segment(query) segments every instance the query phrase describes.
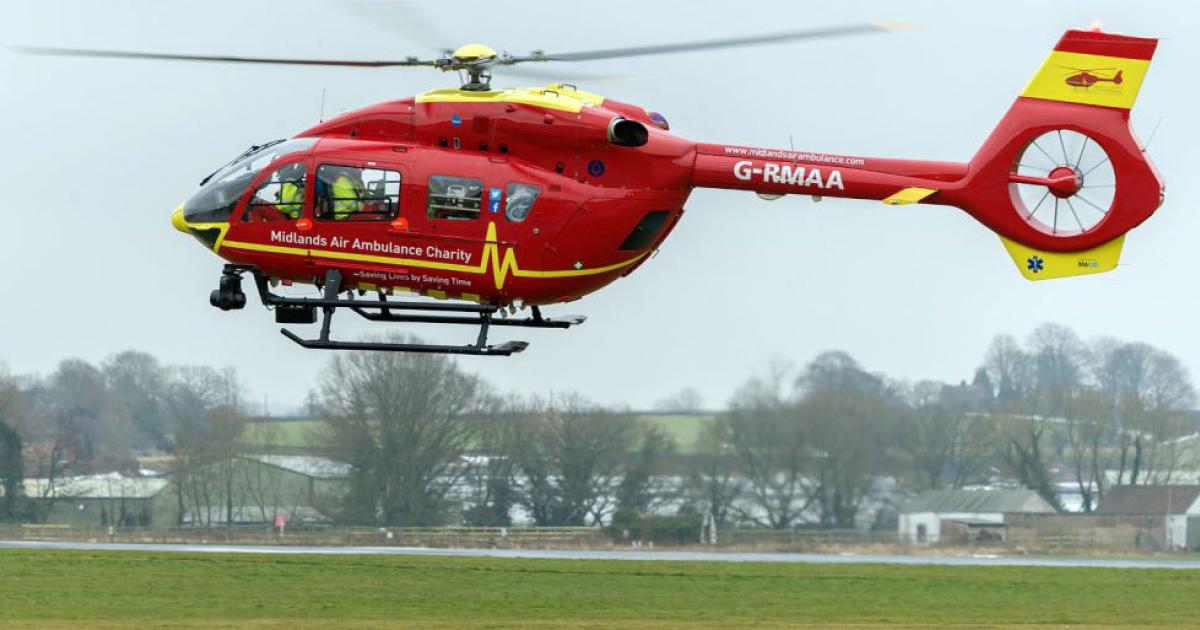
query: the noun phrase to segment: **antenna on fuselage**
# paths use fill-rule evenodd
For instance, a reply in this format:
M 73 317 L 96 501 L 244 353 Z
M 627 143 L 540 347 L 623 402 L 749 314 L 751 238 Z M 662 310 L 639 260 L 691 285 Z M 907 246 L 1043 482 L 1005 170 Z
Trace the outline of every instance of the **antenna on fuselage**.
M 323 123 L 324 113 L 326 98 L 326 88 L 322 88 L 321 97 L 320 115 L 319 119 L 319 123 Z

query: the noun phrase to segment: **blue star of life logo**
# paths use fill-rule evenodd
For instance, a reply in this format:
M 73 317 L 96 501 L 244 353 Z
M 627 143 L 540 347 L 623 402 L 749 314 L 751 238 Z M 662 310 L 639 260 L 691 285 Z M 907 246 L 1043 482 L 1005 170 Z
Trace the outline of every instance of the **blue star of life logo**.
M 1027 269 L 1034 274 L 1038 273 L 1044 269 L 1044 260 L 1037 255 L 1030 257 L 1027 261 Z

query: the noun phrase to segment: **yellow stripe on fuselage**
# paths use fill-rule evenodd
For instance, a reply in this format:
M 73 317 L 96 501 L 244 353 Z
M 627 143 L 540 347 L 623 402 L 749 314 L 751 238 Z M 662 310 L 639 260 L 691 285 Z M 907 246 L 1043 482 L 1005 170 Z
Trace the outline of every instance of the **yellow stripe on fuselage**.
M 514 251 L 511 247 L 505 249 L 502 257 L 494 223 L 489 225 L 480 263 L 476 265 L 466 265 L 418 259 L 401 258 L 318 249 L 301 248 L 225 240 L 222 247 L 240 250 L 339 260 L 387 265 L 433 269 L 475 275 L 484 275 L 491 271 L 497 291 L 502 289 L 508 276 L 527 278 L 556 278 L 579 277 L 603 274 L 629 266 L 644 257 L 645 253 L 615 264 L 594 268 L 555 270 L 524 270 L 519 268 Z
M 1143 60 L 1057 51 L 1053 51 L 1020 96 L 1082 104 L 1131 109 L 1142 84 L 1150 62 Z M 1087 87 L 1069 84 L 1068 79 L 1075 77 L 1076 84 L 1083 72 L 1099 80 Z M 1121 75 L 1121 84 L 1112 82 L 1119 71 Z
M 596 94 L 575 89 L 559 84 L 553 84 L 542 88 L 518 88 L 478 91 L 448 88 L 428 91 L 415 97 L 416 103 L 514 103 L 573 113 L 578 113 L 585 107 L 596 107 L 603 103 L 604 97 Z

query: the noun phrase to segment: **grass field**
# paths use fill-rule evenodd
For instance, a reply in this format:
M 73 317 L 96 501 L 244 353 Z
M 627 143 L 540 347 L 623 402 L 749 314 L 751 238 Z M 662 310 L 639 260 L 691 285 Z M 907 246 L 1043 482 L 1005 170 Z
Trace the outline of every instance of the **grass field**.
M 1193 627 L 1200 619 L 1200 571 L 1142 570 L 670 562 L 592 561 L 385 556 L 288 556 L 0 550 L 0 628 L 80 628 L 169 627 L 228 628 L 388 628 L 431 627 L 599 628 L 856 626 L 1059 627 L 1066 625 Z
M 311 420 L 288 421 L 257 421 L 248 423 L 243 437 L 251 444 L 267 447 L 304 448 L 312 447 L 314 438 L 322 425 L 321 421 Z M 639 420 L 647 425 L 657 427 L 675 440 L 680 450 L 685 453 L 694 451 L 698 437 L 705 424 L 711 420 L 709 416 L 678 414 L 647 414 L 639 416 Z

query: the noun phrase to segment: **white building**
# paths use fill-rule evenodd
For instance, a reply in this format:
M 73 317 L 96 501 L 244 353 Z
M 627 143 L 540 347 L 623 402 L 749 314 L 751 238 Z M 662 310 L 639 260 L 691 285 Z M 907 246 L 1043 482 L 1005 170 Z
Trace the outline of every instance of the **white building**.
M 1096 510 L 1096 514 L 1144 518 L 1146 523 L 1162 528 L 1155 535 L 1162 534 L 1167 549 L 1200 549 L 1200 485 L 1144 485 L 1140 486 L 1115 486 L 1108 489 Z
M 932 491 L 924 493 L 900 508 L 898 532 L 900 541 L 913 544 L 932 544 L 952 540 L 1003 540 L 1006 515 L 1016 513 L 1055 513 L 1055 509 L 1033 490 L 983 490 L 978 491 Z

